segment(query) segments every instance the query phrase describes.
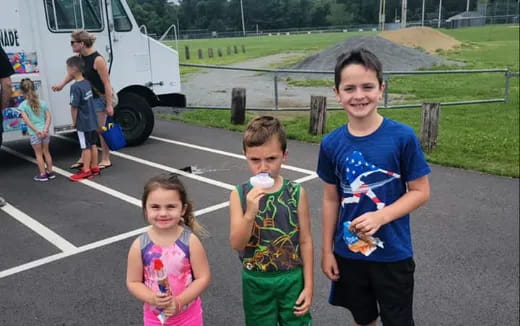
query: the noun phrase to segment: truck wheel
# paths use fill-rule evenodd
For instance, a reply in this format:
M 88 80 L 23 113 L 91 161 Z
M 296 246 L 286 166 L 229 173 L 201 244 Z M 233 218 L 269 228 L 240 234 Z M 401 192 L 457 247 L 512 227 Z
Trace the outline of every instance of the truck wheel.
M 115 110 L 114 120 L 122 127 L 124 135 L 128 145 L 138 145 L 144 142 L 148 138 L 152 131 L 154 126 L 154 117 L 152 109 L 146 100 L 142 97 L 133 93 L 125 93 L 120 96 L 119 102 Z

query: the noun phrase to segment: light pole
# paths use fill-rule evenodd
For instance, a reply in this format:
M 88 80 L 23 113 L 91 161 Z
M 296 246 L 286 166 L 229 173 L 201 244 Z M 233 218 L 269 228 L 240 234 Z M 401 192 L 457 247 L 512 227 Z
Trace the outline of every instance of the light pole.
M 401 28 L 406 28 L 407 18 L 407 0 L 402 0 L 402 6 L 401 11 L 402 9 L 401 16 Z
M 244 13 L 243 6 L 243 2 L 244 1 L 240 0 L 241 15 L 242 25 L 243 34 L 244 38 L 246 36 L 245 27 Z
M 470 0 L 467 0 L 466 11 L 467 12 L 469 12 L 470 2 Z
M 439 0 L 439 6 L 438 21 L 438 28 L 442 27 L 441 26 L 441 16 L 442 4 L 442 0 Z
M 425 9 L 425 0 L 422 0 L 422 9 L 421 22 L 421 26 L 424 27 L 424 23 Z

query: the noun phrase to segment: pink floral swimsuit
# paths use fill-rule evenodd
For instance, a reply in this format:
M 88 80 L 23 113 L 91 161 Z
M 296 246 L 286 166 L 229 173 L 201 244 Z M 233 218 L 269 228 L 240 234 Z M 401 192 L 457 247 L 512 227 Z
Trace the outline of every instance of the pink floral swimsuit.
M 189 240 L 191 232 L 185 227 L 178 239 L 172 244 L 165 247 L 162 247 L 152 242 L 148 233 L 144 233 L 139 237 L 143 266 L 144 284 L 154 292 L 159 293 L 158 283 L 155 277 L 153 261 L 158 258 L 163 262 L 168 278 L 170 289 L 173 296 L 178 296 L 190 285 L 194 278 L 191 267 L 190 260 Z M 164 325 L 187 326 L 196 326 L 203 325 L 202 308 L 200 297 L 192 302 L 182 307 L 182 311 L 166 320 Z M 162 325 L 157 316 L 160 312 L 157 308 L 149 304 L 145 303 L 143 309 L 145 326 L 158 325 Z

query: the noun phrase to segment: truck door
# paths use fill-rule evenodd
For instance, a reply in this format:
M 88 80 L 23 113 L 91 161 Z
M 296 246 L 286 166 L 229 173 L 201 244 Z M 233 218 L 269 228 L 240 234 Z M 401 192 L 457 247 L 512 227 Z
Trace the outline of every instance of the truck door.
M 149 39 L 142 34 L 131 14 L 130 9 L 125 1 L 119 0 L 105 0 L 110 39 L 107 40 L 111 50 L 110 65 L 111 81 L 117 91 L 130 84 L 134 84 L 147 86 L 153 89 L 152 78 L 152 70 Z

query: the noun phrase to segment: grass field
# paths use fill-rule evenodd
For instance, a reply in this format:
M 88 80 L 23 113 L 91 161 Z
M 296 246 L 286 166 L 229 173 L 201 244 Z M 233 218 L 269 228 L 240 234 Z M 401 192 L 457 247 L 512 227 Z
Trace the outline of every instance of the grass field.
M 519 148 L 519 78 L 512 78 L 510 85 L 510 99 L 508 103 L 499 103 L 446 107 L 442 107 L 438 145 L 434 152 L 426 156 L 431 163 L 476 170 L 493 174 L 516 177 L 520 177 L 519 164 L 520 153 Z M 444 57 L 465 62 L 468 69 L 481 68 L 509 68 L 513 71 L 519 71 L 519 26 L 500 25 L 442 31 L 464 42 L 462 46 L 452 51 L 439 53 Z M 504 79 L 502 75 L 481 74 L 477 75 L 447 75 L 400 77 L 392 77 L 390 81 L 391 93 L 404 94 L 407 101 L 417 102 L 426 101 L 452 101 L 466 99 L 503 97 L 504 91 Z M 167 118 L 178 119 L 191 123 L 242 131 L 243 126 L 232 126 L 229 122 L 230 116 L 228 111 L 218 111 L 196 110 Z M 308 135 L 308 114 L 291 115 L 284 113 L 283 117 L 289 138 L 310 142 L 319 142 L 321 137 Z M 259 50 L 267 55 L 287 51 L 317 51 L 305 39 L 292 43 L 280 37 L 277 42 L 273 37 L 270 42 L 261 44 L 268 49 Z M 383 115 L 410 125 L 418 132 L 420 120 L 420 109 L 389 109 L 380 111 Z M 345 114 L 341 111 L 328 113 L 327 130 L 331 131 L 345 123 Z M 324 47 L 338 41 L 335 34 L 318 35 L 326 40 L 319 44 Z M 253 48 L 254 38 L 248 40 Z M 319 85 L 322 81 L 313 81 Z M 210 40 L 216 43 L 220 40 Z
M 179 54 L 181 63 L 207 64 L 216 65 L 229 64 L 280 53 L 294 52 L 301 54 L 301 58 L 318 52 L 332 45 L 354 36 L 365 35 L 374 35 L 374 32 L 350 32 L 346 33 L 307 34 L 293 35 L 280 35 L 240 38 L 205 39 L 197 40 L 183 40 L 179 41 Z M 186 74 L 196 71 L 196 68 L 186 67 L 181 67 L 181 73 Z M 188 46 L 190 50 L 190 60 L 186 60 L 185 50 L 185 46 Z M 214 48 L 214 58 L 208 58 L 208 48 Z M 198 49 L 202 49 L 203 55 L 203 59 L 198 59 Z M 217 51 L 220 47 L 224 56 L 218 58 Z M 175 42 L 169 41 L 165 43 L 171 47 L 175 47 Z M 232 55 L 227 55 L 227 47 L 231 48 Z M 234 46 L 237 46 L 238 54 L 234 54 Z M 242 53 L 242 45 L 244 45 L 246 52 Z M 284 62 L 285 65 L 290 65 L 292 62 Z

